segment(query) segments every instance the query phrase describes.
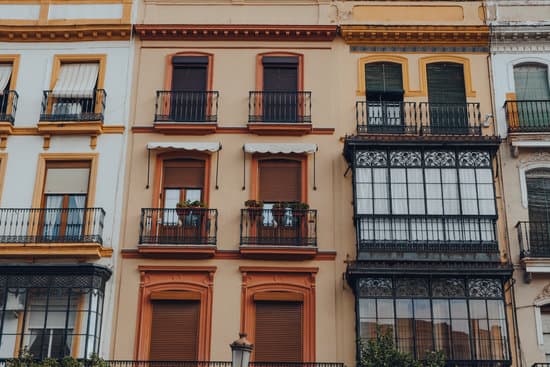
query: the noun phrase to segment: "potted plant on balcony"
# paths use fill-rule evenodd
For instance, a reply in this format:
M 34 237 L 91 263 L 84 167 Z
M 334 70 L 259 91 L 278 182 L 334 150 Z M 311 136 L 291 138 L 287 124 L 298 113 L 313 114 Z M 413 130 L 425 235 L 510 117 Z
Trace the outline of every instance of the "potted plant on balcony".
M 246 200 L 244 204 L 248 211 L 248 214 L 251 220 L 253 221 L 259 217 L 262 213 L 263 209 L 263 202 L 255 200 Z
M 195 209 L 200 209 L 205 208 L 205 204 L 203 202 L 196 200 L 197 201 L 186 200 L 176 204 L 176 212 L 180 220 L 185 223 L 193 218 L 193 214 L 195 217 L 203 211 Z
M 281 223 L 287 209 L 288 207 L 289 209 L 289 204 L 284 202 L 278 202 L 273 205 L 271 212 L 272 211 L 273 218 L 279 223 Z
M 305 224 L 306 222 L 308 210 L 310 208 L 309 204 L 302 202 L 296 202 L 291 205 L 292 212 L 293 216 L 295 219 L 297 224 Z

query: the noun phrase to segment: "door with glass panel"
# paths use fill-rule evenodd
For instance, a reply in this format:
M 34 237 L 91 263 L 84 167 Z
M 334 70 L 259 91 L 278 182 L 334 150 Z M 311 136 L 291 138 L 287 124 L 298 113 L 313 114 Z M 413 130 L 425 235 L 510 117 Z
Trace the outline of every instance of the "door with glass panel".
M 86 161 L 75 161 L 71 162 L 48 162 L 47 166 L 42 209 L 38 209 L 38 215 L 40 218 L 40 230 L 45 241 L 61 242 L 74 241 L 81 241 L 84 235 L 86 218 L 86 208 L 90 170 L 90 162 Z
M 541 168 L 531 170 L 526 173 L 526 177 L 528 201 L 529 225 L 529 252 L 533 255 L 550 255 L 550 169 Z
M 366 116 L 367 128 L 369 132 L 392 133 L 399 133 L 403 132 L 405 123 L 404 119 L 403 98 L 404 94 L 402 82 L 402 68 L 401 64 L 386 62 L 378 62 L 365 64 L 366 88 Z
M 428 101 L 429 99 L 429 129 L 432 134 L 466 134 L 468 131 L 468 113 L 465 89 L 463 65 L 455 63 L 432 63 L 427 65 Z
M 533 63 L 529 63 L 514 66 L 514 76 L 518 122 L 521 128 L 527 130 L 531 129 L 550 128 L 550 91 L 547 66 Z
M 163 184 L 161 196 L 163 212 L 160 220 L 159 233 L 163 243 L 194 242 L 200 241 L 205 236 L 201 236 L 207 228 L 207 212 L 205 208 L 201 207 L 204 199 L 203 193 L 205 164 L 203 160 L 185 159 L 179 159 L 175 160 L 165 160 L 163 170 Z

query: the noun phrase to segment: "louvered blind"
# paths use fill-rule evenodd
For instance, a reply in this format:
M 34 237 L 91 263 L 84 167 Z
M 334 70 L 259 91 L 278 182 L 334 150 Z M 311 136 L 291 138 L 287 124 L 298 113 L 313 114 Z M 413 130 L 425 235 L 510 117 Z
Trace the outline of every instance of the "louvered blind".
M 152 302 L 153 308 L 151 332 L 150 357 L 149 359 L 155 361 L 193 361 L 197 360 L 199 325 L 200 305 L 200 301 L 187 301 L 157 300 Z
M 255 301 L 256 310 L 255 341 L 254 356 L 256 362 L 267 362 L 271 361 L 280 362 L 303 362 L 303 302 L 256 301 Z
M 203 188 L 204 182 L 204 174 L 205 168 L 204 161 L 198 160 L 176 160 L 172 161 L 164 161 L 164 188 Z
M 517 100 L 546 100 L 550 99 L 550 90 L 548 82 L 548 71 L 546 65 L 530 64 L 522 64 L 514 67 L 514 76 L 516 96 Z
M 448 104 L 461 103 L 466 103 L 464 76 L 462 64 L 450 63 L 432 63 L 427 65 L 427 74 L 429 103 L 444 103 Z
M 259 162 L 259 200 L 266 202 L 297 202 L 301 201 L 301 164 L 299 161 L 285 160 L 263 160 Z
M 366 85 L 367 92 L 373 91 L 394 92 L 403 91 L 402 78 L 402 68 L 401 64 L 386 62 L 382 62 L 380 63 L 369 63 L 365 65 Z
M 529 220 L 533 222 L 550 222 L 550 170 L 541 168 L 543 169 L 534 169 L 527 172 L 526 177 L 528 200 Z

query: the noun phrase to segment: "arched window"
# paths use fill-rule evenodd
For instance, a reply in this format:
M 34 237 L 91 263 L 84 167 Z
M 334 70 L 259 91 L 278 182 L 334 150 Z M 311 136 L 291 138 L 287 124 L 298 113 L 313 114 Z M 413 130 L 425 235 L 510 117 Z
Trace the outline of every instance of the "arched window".
M 523 63 L 514 66 L 514 73 L 515 91 L 517 100 L 550 100 L 550 91 L 548 81 L 548 68 L 545 64 L 529 63 Z
M 403 84 L 402 65 L 398 63 L 388 62 L 376 62 L 365 64 L 366 92 L 367 96 L 367 100 L 392 100 L 403 101 Z
M 528 201 L 529 219 L 532 222 L 550 222 L 550 168 L 536 168 L 526 172 L 526 177 Z

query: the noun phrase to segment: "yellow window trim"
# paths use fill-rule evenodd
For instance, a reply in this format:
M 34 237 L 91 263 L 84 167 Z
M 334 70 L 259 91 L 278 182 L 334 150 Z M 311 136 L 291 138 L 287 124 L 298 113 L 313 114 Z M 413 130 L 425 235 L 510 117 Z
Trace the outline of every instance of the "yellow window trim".
M 2 196 L 5 178 L 5 174 L 7 166 L 8 153 L 0 153 L 0 201 Z
M 76 63 L 99 62 L 99 68 L 97 84 L 97 89 L 103 89 L 104 87 L 105 76 L 106 58 L 106 54 L 55 54 L 54 57 L 51 80 L 50 85 L 50 90 L 53 90 L 59 76 L 60 71 L 62 63 Z
M 56 161 L 90 161 L 90 174 L 87 200 L 86 207 L 94 207 L 95 200 L 96 184 L 98 161 L 99 155 L 96 153 L 83 154 L 75 153 L 41 153 L 39 157 L 32 204 L 32 208 L 40 208 L 42 204 L 43 189 L 44 189 L 46 173 L 46 166 L 47 162 Z
M 16 86 L 18 71 L 19 69 L 20 55 L 12 54 L 8 55 L 4 55 L 0 54 L 0 63 L 8 63 L 12 64 L 12 69 L 10 82 L 9 89 L 11 90 L 15 90 Z
M 476 91 L 473 90 L 471 76 L 471 71 L 470 60 L 466 58 L 457 56 L 443 55 L 424 57 L 419 60 L 419 73 L 420 77 L 421 87 L 422 96 L 428 96 L 427 85 L 427 72 L 426 68 L 428 64 L 440 62 L 448 62 L 455 63 L 463 65 L 464 81 L 465 85 L 466 97 L 471 98 L 476 98 Z
M 419 91 L 412 91 L 410 88 L 409 80 L 408 59 L 404 57 L 399 56 L 385 55 L 373 55 L 358 59 L 358 84 L 357 95 L 362 96 L 366 94 L 365 67 L 366 64 L 378 62 L 391 62 L 401 64 L 402 68 L 404 96 L 409 97 L 418 95 Z

